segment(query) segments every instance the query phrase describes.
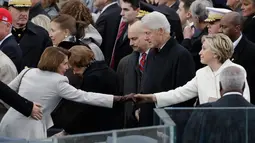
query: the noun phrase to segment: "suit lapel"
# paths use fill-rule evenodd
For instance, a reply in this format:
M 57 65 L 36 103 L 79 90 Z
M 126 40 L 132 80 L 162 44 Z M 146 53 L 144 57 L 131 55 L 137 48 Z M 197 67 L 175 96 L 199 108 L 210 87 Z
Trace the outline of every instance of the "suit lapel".
M 125 43 L 126 40 L 128 40 L 127 34 L 128 28 L 128 24 L 127 24 L 124 29 L 120 37 L 116 42 L 116 47 L 115 48 L 121 47 L 123 43 Z
M 246 45 L 246 40 L 244 36 L 244 34 L 237 46 L 235 47 L 233 56 L 231 57 L 231 61 L 235 63 L 237 63 L 239 60 L 240 56 L 244 49 Z

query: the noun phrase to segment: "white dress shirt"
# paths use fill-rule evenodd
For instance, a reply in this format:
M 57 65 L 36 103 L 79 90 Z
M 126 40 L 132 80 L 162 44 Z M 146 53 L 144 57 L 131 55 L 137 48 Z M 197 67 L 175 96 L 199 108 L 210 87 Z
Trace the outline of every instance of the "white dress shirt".
M 242 33 L 237 40 L 233 42 L 234 50 L 236 47 L 239 43 L 242 37 Z
M 4 41 L 5 40 L 13 34 L 11 33 L 9 33 L 4 39 L 0 41 L 0 46 Z

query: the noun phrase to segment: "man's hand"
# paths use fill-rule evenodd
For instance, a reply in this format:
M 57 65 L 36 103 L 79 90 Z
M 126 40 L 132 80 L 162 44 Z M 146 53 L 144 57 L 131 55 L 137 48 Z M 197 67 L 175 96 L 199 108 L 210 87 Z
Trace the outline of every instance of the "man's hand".
M 141 112 L 140 108 L 135 111 L 135 116 L 137 120 L 138 122 L 140 118 L 140 112 Z
M 43 115 L 42 113 L 41 106 L 40 104 L 34 103 L 33 102 L 33 107 L 31 115 L 31 117 L 35 119 L 36 120 L 41 120 Z
M 135 102 L 139 103 L 143 103 L 156 102 L 156 97 L 152 94 L 137 94 L 133 96 L 135 97 L 134 98 Z
M 195 33 L 195 28 L 191 26 L 189 26 L 189 25 L 185 27 L 183 31 L 184 39 L 191 39 Z
M 136 95 L 132 93 L 124 96 L 114 96 L 114 102 L 122 103 L 125 102 L 130 101 L 134 101 L 134 95 Z

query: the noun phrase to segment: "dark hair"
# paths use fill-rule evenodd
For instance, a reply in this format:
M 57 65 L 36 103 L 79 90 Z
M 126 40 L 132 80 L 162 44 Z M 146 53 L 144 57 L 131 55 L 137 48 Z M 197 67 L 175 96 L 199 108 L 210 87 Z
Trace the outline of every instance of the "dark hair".
M 183 6 L 186 12 L 187 11 L 189 10 L 191 5 L 195 0 L 180 0 L 185 4 Z
M 70 15 L 76 19 L 77 21 L 81 21 L 85 23 L 85 27 L 86 27 L 90 24 L 94 25 L 94 22 L 91 14 L 89 9 L 79 0 L 69 0 L 69 1 L 65 3 L 62 7 L 60 11 L 60 14 L 66 14 Z
M 140 8 L 140 0 L 123 0 L 123 2 L 131 4 L 131 7 L 134 9 Z
M 65 58 L 71 55 L 72 54 L 68 51 L 62 48 L 56 47 L 49 47 L 45 49 L 45 50 L 41 56 L 40 60 L 38 64 L 38 68 L 41 70 L 46 71 L 57 72 L 57 70 L 59 66 L 64 60 Z
M 77 45 L 79 46 L 74 46 L 70 49 L 69 50 L 71 53 L 71 55 L 69 59 L 69 63 L 71 66 L 75 66 L 79 68 L 82 67 L 87 67 L 93 60 L 94 62 L 94 54 L 88 47 L 81 45 Z
M 67 29 L 69 30 L 71 35 L 76 37 L 78 39 L 85 35 L 85 29 L 84 31 L 85 25 L 85 23 L 80 21 L 76 21 L 75 18 L 69 15 L 65 14 L 61 14 L 52 19 L 52 21 L 58 23 L 61 29 Z

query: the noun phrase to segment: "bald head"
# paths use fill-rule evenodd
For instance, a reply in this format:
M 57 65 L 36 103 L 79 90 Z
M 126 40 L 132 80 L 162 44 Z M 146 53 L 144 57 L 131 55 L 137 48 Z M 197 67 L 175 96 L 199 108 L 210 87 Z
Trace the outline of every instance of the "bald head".
M 133 32 L 140 33 L 144 31 L 142 31 L 143 25 L 141 22 L 142 21 L 136 21 L 136 22 L 129 26 L 128 31 L 129 32 Z
M 143 29 L 143 23 L 142 25 L 141 21 L 136 21 L 136 22 L 129 26 L 128 31 L 128 37 L 130 41 L 130 45 L 133 49 L 135 51 L 142 52 L 146 52 L 148 49 L 149 48 L 148 43 L 145 39 L 144 34 L 145 36 Z
M 242 17 L 239 13 L 235 12 L 232 12 L 225 14 L 223 18 L 221 19 L 220 23 L 221 27 L 220 31 L 229 37 L 232 41 L 233 42 L 235 41 L 240 37 L 242 29 L 242 25 L 243 21 Z
M 229 23 L 230 24 L 234 25 L 234 26 L 238 25 L 242 25 L 243 21 L 243 19 L 242 15 L 241 15 L 237 12 L 231 12 L 226 14 L 225 14 L 223 18 L 222 17 L 222 21 L 225 21 Z

